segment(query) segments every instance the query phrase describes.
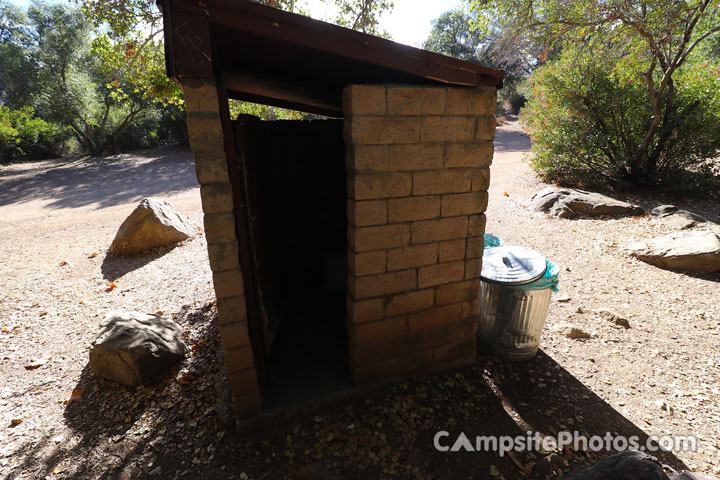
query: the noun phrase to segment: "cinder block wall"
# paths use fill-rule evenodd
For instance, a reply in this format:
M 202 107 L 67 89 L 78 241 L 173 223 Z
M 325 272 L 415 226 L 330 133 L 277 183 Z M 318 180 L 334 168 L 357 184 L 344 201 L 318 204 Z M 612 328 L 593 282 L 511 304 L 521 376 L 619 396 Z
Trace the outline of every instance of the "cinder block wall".
M 343 90 L 348 174 L 348 261 L 349 267 L 348 324 L 351 368 L 356 384 L 382 382 L 421 372 L 470 363 L 475 359 L 479 280 L 488 197 L 489 175 L 495 129 L 496 87 L 471 88 L 352 85 Z
M 233 211 L 233 195 L 228 169 L 228 160 L 222 131 L 230 129 L 227 105 L 221 105 L 215 83 L 212 79 L 183 78 L 189 140 L 194 156 L 197 177 L 200 184 L 204 219 L 205 233 L 216 295 L 221 336 L 235 408 L 239 418 L 252 417 L 260 412 L 261 402 L 252 348 L 248 332 L 246 303 L 242 273 L 240 268 L 238 244 Z

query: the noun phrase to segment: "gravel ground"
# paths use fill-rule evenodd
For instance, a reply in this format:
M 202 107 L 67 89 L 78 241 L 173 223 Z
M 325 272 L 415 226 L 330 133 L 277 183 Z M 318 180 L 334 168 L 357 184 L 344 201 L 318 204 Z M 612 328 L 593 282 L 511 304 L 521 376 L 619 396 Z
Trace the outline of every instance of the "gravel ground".
M 554 297 L 538 358 L 522 364 L 509 364 L 481 355 L 474 366 L 440 375 L 425 376 L 335 408 L 242 436 L 233 432 L 218 345 L 214 297 L 202 228 L 202 211 L 189 152 L 169 149 L 98 159 L 77 158 L 0 167 L 0 441 L 0 478 L 270 478 L 503 478 L 551 478 L 612 453 L 561 452 L 559 464 L 536 452 L 501 458 L 491 454 L 444 454 L 432 448 L 433 434 L 440 429 L 480 434 L 521 434 L 528 429 L 548 434 L 570 428 L 597 435 L 608 431 L 630 435 L 692 434 L 699 437 L 699 451 L 660 455 L 670 466 L 720 474 L 719 358 L 720 318 L 717 307 L 719 275 L 691 276 L 661 270 L 630 258 L 623 248 L 632 241 L 670 232 L 647 218 L 560 220 L 527 211 L 528 198 L 544 186 L 521 160 L 530 143 L 513 121 L 498 129 L 488 215 L 488 231 L 510 243 L 531 246 L 562 267 L 560 293 Z M 132 390 L 98 379 L 87 367 L 87 350 L 107 310 L 160 311 L 179 322 L 192 353 L 156 385 Z M 198 235 L 174 249 L 157 249 L 127 262 L 105 255 L 119 224 L 145 195 L 166 198 L 189 218 Z M 630 198 L 648 208 L 670 202 L 719 222 L 720 211 L 716 203 L 665 198 L 655 201 L 641 195 Z M 593 335 L 588 339 L 571 340 L 553 332 L 553 325 L 570 321 Z M 621 328 L 594 313 L 603 308 L 629 319 L 630 329 Z M 80 389 L 82 401 L 67 401 Z

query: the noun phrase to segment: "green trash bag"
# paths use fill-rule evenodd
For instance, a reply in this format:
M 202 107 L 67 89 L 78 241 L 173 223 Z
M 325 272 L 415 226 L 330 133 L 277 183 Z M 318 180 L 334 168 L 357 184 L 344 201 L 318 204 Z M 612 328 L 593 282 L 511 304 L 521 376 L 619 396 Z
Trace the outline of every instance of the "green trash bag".
M 540 290 L 550 288 L 555 292 L 559 292 L 558 285 L 559 281 L 558 277 L 560 269 L 557 265 L 546 259 L 546 264 L 547 266 L 545 274 L 540 278 L 528 284 L 514 286 L 513 288 L 532 290 Z
M 490 234 L 485 233 L 487 234 L 484 234 L 484 247 L 487 248 L 498 247 L 503 245 L 503 241 L 498 237 Z

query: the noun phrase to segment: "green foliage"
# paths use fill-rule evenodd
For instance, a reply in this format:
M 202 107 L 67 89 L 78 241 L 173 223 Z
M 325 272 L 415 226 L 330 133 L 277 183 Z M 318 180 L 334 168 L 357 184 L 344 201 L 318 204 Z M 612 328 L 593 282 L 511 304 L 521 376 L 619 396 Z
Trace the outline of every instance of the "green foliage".
M 182 103 L 182 95 L 178 86 L 166 77 L 162 39 L 163 29 L 162 16 L 154 0 L 79 0 L 82 10 L 100 32 L 93 42 L 93 55 L 98 59 L 106 75 L 113 75 L 116 88 L 123 81 L 132 87 L 137 95 L 158 101 L 165 105 Z M 377 20 L 380 14 L 393 7 L 390 0 L 334 0 L 339 9 L 339 13 L 335 20 L 337 24 L 369 33 L 377 34 Z M 300 14 L 307 14 L 296 0 L 260 0 L 259 2 L 273 7 Z M 233 110 L 251 114 L 260 107 L 247 103 L 234 102 Z M 260 115 L 280 118 L 289 114 L 279 111 L 272 113 L 273 107 L 264 107 Z
M 33 33 L 33 40 L 30 52 L 38 71 L 38 93 L 34 101 L 37 111 L 42 118 L 67 126 L 86 152 L 96 155 L 103 153 L 113 141 L 114 137 L 126 127 L 148 107 L 148 99 L 120 76 L 120 81 L 109 78 L 109 73 L 90 50 L 91 27 L 79 10 L 60 5 L 49 5 L 37 3 L 27 11 Z
M 334 0 L 335 4 L 339 10 L 339 14 L 334 21 L 337 25 L 375 35 L 387 37 L 387 33 L 383 32 L 378 29 L 378 19 L 384 12 L 392 10 L 393 4 L 391 0 Z
M 424 43 L 423 48 L 427 50 L 474 63 L 490 63 L 486 57 L 481 60 L 483 42 L 484 38 L 472 30 L 471 17 L 462 11 L 452 10 L 444 13 L 438 18 L 433 20 L 431 33 Z
M 596 184 L 630 178 L 637 153 L 653 120 L 653 104 L 647 92 L 642 73 L 633 68 L 621 49 L 594 43 L 587 48 L 580 46 L 567 48 L 559 59 L 538 70 L 532 77 L 532 98 L 520 116 L 533 142 L 532 166 L 549 181 L 567 184 Z M 669 95 L 673 95 L 673 105 L 650 143 L 655 147 L 648 154 L 648 163 L 657 173 L 657 181 L 665 181 L 681 171 L 701 164 L 704 160 L 720 154 L 720 66 L 704 62 L 688 64 L 677 74 L 672 87 L 661 100 L 666 103 Z
M 477 63 L 494 68 L 506 69 L 506 76 L 503 87 L 498 93 L 498 102 L 496 113 L 500 115 L 505 113 L 506 107 L 510 107 L 511 112 L 516 114 L 527 99 L 520 90 L 527 75 L 526 70 L 513 67 L 519 60 L 508 54 L 501 56 L 498 51 L 501 40 L 497 31 L 493 31 L 489 35 L 485 36 L 473 26 L 473 17 L 460 10 L 452 10 L 444 13 L 438 18 L 433 21 L 433 27 L 423 46 L 427 50 L 446 55 L 466 61 Z
M 495 18 L 500 18 L 501 27 L 510 37 L 526 35 L 545 45 L 548 55 L 557 49 L 591 44 L 604 46 L 618 53 L 620 59 L 612 65 L 620 79 L 638 83 L 647 98 L 643 105 L 651 104 L 651 109 L 635 119 L 633 130 L 643 129 L 642 139 L 637 145 L 631 159 L 625 159 L 628 177 L 635 183 L 644 184 L 653 181 L 660 161 L 676 153 L 671 150 L 673 132 L 682 115 L 693 115 L 697 107 L 690 111 L 680 102 L 684 97 L 676 95 L 675 79 L 686 63 L 691 63 L 701 50 L 703 43 L 715 41 L 720 31 L 720 0 L 580 0 L 569 2 L 554 0 L 472 0 L 471 5 L 477 17 L 477 26 L 486 29 Z M 611 106 L 616 99 L 606 95 L 601 100 Z M 544 52 L 540 57 L 541 62 L 547 60 Z M 684 158 L 678 158 L 675 163 L 684 163 Z M 702 103 L 708 99 L 698 99 Z
M 4 163 L 18 160 L 24 158 L 40 158 L 51 155 L 57 151 L 64 135 L 60 128 L 34 116 L 33 108 L 27 107 L 17 110 L 13 110 L 0 104 L 0 162 Z
M 37 76 L 35 65 L 31 58 L 27 54 L 32 38 L 25 13 L 13 5 L 3 0 L 0 0 L 0 102 L 12 108 L 18 108 L 30 103 L 34 90 L 33 86 Z

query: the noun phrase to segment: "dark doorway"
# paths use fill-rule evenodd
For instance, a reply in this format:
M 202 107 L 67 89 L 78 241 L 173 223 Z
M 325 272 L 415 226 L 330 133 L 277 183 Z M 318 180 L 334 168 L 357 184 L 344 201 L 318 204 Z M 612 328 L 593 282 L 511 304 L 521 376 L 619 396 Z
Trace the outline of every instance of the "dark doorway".
M 292 405 L 349 386 L 348 352 L 346 328 L 347 258 L 346 170 L 342 120 L 282 121 L 261 121 L 255 117 L 242 116 L 233 122 L 244 189 L 250 259 L 243 260 L 243 275 L 252 274 L 252 282 L 247 282 L 248 312 L 252 339 L 266 408 Z

